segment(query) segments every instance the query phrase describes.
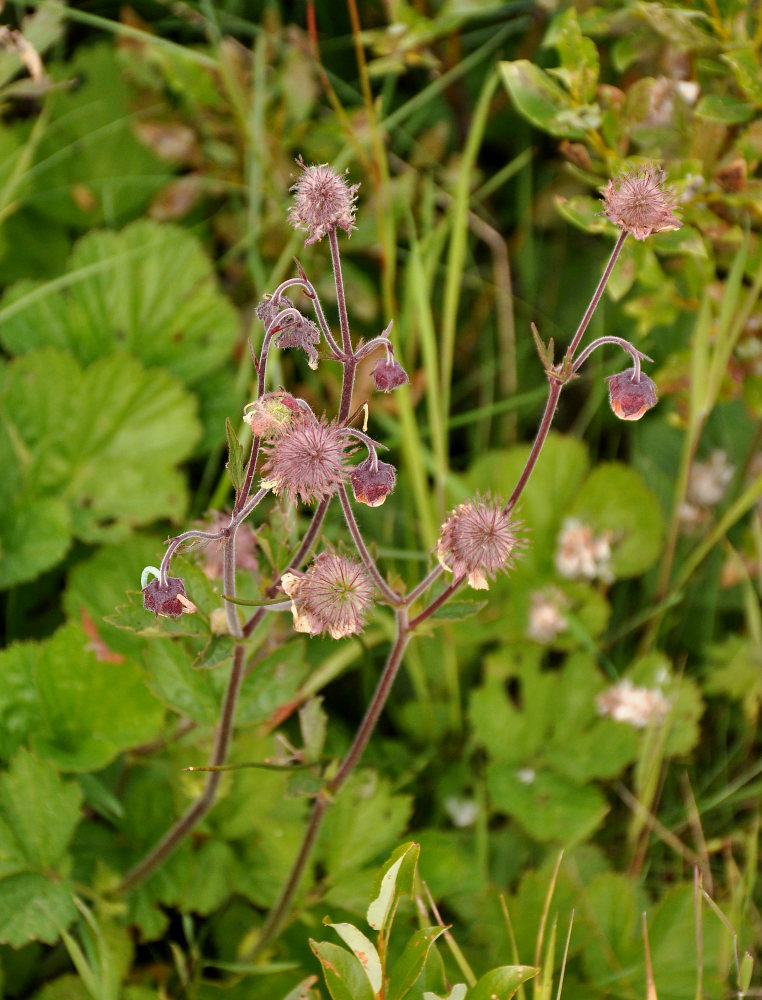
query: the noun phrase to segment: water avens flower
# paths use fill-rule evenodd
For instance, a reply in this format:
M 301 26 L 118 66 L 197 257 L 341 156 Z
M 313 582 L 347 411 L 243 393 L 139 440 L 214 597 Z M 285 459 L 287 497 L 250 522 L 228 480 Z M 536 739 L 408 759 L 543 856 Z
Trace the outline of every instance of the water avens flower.
M 307 354 L 309 367 L 314 370 L 318 368 L 318 353 L 315 346 L 320 343 L 321 335 L 316 324 L 302 315 L 287 320 L 281 328 L 274 341 L 275 346 L 280 349 L 291 348 L 300 348 Z
M 292 503 L 299 500 L 307 504 L 326 499 L 336 492 L 340 484 L 346 482 L 349 471 L 346 465 L 346 436 L 336 422 L 328 423 L 324 417 L 318 419 L 302 410 L 292 424 L 280 435 L 262 446 L 267 458 L 262 468 L 263 475 L 262 486 L 278 494 L 285 494 Z
M 632 421 L 640 419 L 646 412 L 656 404 L 657 400 L 656 386 L 650 378 L 641 372 L 636 372 L 634 368 L 606 378 L 609 384 L 609 400 L 611 409 L 618 418 Z
M 291 600 L 295 631 L 317 635 L 327 632 L 332 638 L 337 639 L 362 632 L 367 611 L 371 605 L 374 588 L 372 582 L 361 563 L 335 553 L 321 552 L 305 573 L 287 572 L 281 578 L 281 587 Z
M 615 180 L 610 180 L 603 193 L 604 214 L 622 230 L 641 240 L 655 233 L 679 229 L 683 225 L 671 212 L 674 202 L 674 193 L 664 185 L 665 173 L 661 168 L 648 167 L 623 174 Z
M 295 184 L 289 189 L 295 194 L 294 203 L 289 213 L 289 221 L 294 228 L 307 230 L 306 246 L 319 240 L 333 230 L 340 227 L 349 234 L 355 228 L 354 221 L 356 209 L 355 202 L 359 184 L 349 185 L 343 175 L 337 173 L 327 164 L 307 166 L 300 158 L 297 162 L 302 172 Z
M 514 550 L 519 543 L 516 532 L 518 527 L 502 509 L 502 503 L 487 496 L 483 497 L 477 495 L 474 499 L 456 507 L 442 526 L 436 549 L 438 559 L 443 568 L 451 572 L 456 580 L 465 576 L 470 586 L 475 589 L 489 589 L 488 579 L 493 579 L 498 571 L 506 571 L 514 565 Z
M 244 408 L 243 419 L 249 426 L 254 437 L 276 436 L 284 432 L 297 417 L 301 419 L 302 410 L 297 401 L 292 395 L 282 390 L 266 393 L 261 397 L 247 404 Z
M 187 599 L 184 583 L 181 578 L 167 577 L 166 586 L 162 586 L 160 578 L 155 576 L 143 589 L 143 605 L 146 610 L 152 611 L 158 616 L 176 618 L 185 613 L 191 613 L 196 610 L 193 604 Z
M 379 360 L 372 371 L 372 375 L 376 389 L 383 392 L 387 393 L 400 386 L 406 384 L 409 380 L 408 376 L 401 364 L 393 358 L 386 357 Z
M 350 480 L 355 500 L 371 507 L 377 507 L 384 503 L 387 496 L 393 491 L 396 484 L 396 471 L 393 465 L 378 460 L 374 469 L 372 457 L 370 456 L 355 467 L 350 474 Z

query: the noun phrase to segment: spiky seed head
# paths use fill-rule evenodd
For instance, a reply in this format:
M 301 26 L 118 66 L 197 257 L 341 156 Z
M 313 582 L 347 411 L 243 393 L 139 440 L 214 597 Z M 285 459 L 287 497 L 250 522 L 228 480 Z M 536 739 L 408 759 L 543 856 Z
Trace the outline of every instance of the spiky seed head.
M 656 404 L 658 398 L 654 382 L 642 372 L 636 373 L 635 368 L 606 378 L 609 384 L 609 400 L 611 409 L 618 418 L 632 421 L 640 419 L 646 412 Z
M 327 632 L 332 638 L 337 639 L 362 632 L 367 611 L 372 603 L 373 585 L 361 563 L 335 553 L 321 552 L 305 573 L 287 572 L 281 578 L 281 587 L 291 600 L 295 631 L 317 635 Z
M 660 232 L 679 229 L 683 224 L 671 213 L 674 202 L 674 193 L 664 185 L 665 173 L 661 168 L 648 167 L 622 174 L 616 180 L 610 180 L 603 193 L 604 213 L 616 226 L 640 240 L 645 240 L 647 236 Z
M 378 460 L 374 469 L 372 460 L 370 456 L 355 467 L 350 474 L 350 480 L 356 501 L 372 507 L 380 506 L 394 489 L 396 482 L 396 469 L 390 464 Z
M 517 535 L 518 523 L 512 521 L 502 509 L 502 501 L 477 495 L 473 500 L 462 504 L 455 508 L 442 526 L 436 550 L 441 565 L 453 574 L 455 580 L 465 577 L 473 589 L 489 589 L 488 579 L 493 579 L 498 571 L 506 571 L 513 566 L 516 547 L 520 545 Z
M 328 423 L 324 417 L 318 418 L 302 410 L 292 424 L 273 440 L 266 443 L 263 448 L 267 457 L 262 469 L 263 473 L 262 486 L 272 490 L 277 494 L 285 494 L 289 501 L 309 504 L 329 498 L 348 477 L 349 470 L 346 464 L 346 436 L 336 422 Z
M 308 234 L 305 245 L 319 241 L 332 230 L 340 227 L 349 234 L 355 228 L 356 198 L 359 184 L 349 185 L 343 175 L 337 173 L 327 164 L 306 166 L 300 157 L 297 162 L 302 172 L 290 190 L 294 193 L 294 203 L 289 212 L 289 221 L 295 229 L 305 229 Z

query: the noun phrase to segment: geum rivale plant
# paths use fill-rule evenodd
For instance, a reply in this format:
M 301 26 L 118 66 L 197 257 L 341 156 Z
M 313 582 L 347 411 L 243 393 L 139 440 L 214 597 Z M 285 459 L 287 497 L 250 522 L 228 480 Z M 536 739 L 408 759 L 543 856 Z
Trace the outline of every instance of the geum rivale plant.
M 350 233 L 355 227 L 357 187 L 326 165 L 307 166 L 299 160 L 300 174 L 292 189 L 296 197 L 289 216 L 293 226 L 307 230 L 306 246 L 327 237 L 330 247 L 339 323 L 338 337 L 331 330 L 315 288 L 303 272 L 281 283 L 257 308 L 266 330 L 256 363 L 257 397 L 245 407 L 244 417 L 253 435 L 247 464 L 237 455 L 241 447 L 229 430 L 231 476 L 237 491 L 228 521 L 218 531 L 188 530 L 170 540 L 160 567 L 143 571 L 144 608 L 172 619 L 196 610 L 181 578 L 170 576 L 172 557 L 188 543 L 221 541 L 223 548 L 224 611 L 227 631 L 236 645 L 204 791 L 163 838 L 125 877 L 121 888 L 128 892 L 156 869 L 209 809 L 215 798 L 230 743 L 236 703 L 246 669 L 246 640 L 269 612 L 291 609 L 296 631 L 338 639 L 360 633 L 375 602 L 394 611 L 395 635 L 377 686 L 343 761 L 315 795 L 308 825 L 288 879 L 261 930 L 256 949 L 261 950 L 277 932 L 289 910 L 325 814 L 361 758 L 381 714 L 411 638 L 463 585 L 485 590 L 497 573 L 509 570 L 524 544 L 514 512 L 547 438 L 561 392 L 597 347 L 614 343 L 630 355 L 632 367 L 608 378 L 610 404 L 617 417 L 637 420 L 657 401 L 654 383 L 640 369 L 645 356 L 623 338 L 602 336 L 580 350 L 582 340 L 627 236 L 642 240 L 656 232 L 679 228 L 662 170 L 648 166 L 610 181 L 603 194 L 603 211 L 621 232 L 589 304 L 560 362 L 555 362 L 553 340 L 545 344 L 533 326 L 533 335 L 548 378 L 548 400 L 527 461 L 507 501 L 485 493 L 455 507 L 442 525 L 436 547 L 437 565 L 409 590 L 387 580 L 367 547 L 354 515 L 353 503 L 377 506 L 395 489 L 396 469 L 378 457 L 383 446 L 356 425 L 358 414 L 351 411 L 357 365 L 370 356 L 379 356 L 371 374 L 377 391 L 389 392 L 407 383 L 408 376 L 394 356 L 388 330 L 366 343 L 353 344 L 344 292 L 338 230 Z M 270 492 L 315 509 L 298 547 L 251 615 L 243 621 L 236 592 L 237 532 Z M 333 420 L 315 413 L 307 402 L 283 390 L 267 391 L 267 364 L 272 348 L 301 347 L 313 369 L 322 358 L 340 364 L 343 373 L 339 408 Z M 351 557 L 325 546 L 305 569 L 300 568 L 318 544 L 328 506 L 337 497 L 356 553 Z M 287 295 L 306 295 L 314 313 L 314 321 L 304 316 Z

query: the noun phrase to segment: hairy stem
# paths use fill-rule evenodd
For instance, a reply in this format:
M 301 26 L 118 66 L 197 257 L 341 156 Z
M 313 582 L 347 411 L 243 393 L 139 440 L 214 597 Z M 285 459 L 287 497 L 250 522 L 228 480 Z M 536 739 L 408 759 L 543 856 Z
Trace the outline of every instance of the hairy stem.
M 386 600 L 395 607 L 402 604 L 404 599 L 387 584 L 377 567 L 366 546 L 353 512 L 345 486 L 342 483 L 339 487 L 339 497 L 347 525 L 356 547 L 363 563 Z
M 620 254 L 628 234 L 627 231 L 622 231 L 619 236 L 597 287 L 585 312 L 568 349 L 568 356 L 573 359 L 575 353 L 599 302 L 614 266 Z

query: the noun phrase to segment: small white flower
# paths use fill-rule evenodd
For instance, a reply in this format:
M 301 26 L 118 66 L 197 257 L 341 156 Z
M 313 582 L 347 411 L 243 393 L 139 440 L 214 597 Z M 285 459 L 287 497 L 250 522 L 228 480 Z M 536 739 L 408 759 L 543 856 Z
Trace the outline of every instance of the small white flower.
M 556 587 L 545 591 L 535 591 L 531 594 L 530 601 L 529 617 L 527 629 L 527 637 L 537 642 L 546 644 L 551 642 L 568 629 L 568 622 L 562 610 L 568 603 L 564 595 Z
M 444 807 L 453 825 L 459 828 L 467 827 L 474 824 L 478 815 L 478 804 L 472 799 L 467 799 L 454 796 L 449 796 L 444 801 Z
M 516 776 L 521 783 L 529 785 L 533 783 L 537 774 L 534 769 L 529 767 L 519 769 L 516 773 Z
M 653 720 L 658 722 L 663 720 L 672 705 L 660 689 L 634 685 L 630 679 L 624 679 L 597 696 L 596 705 L 599 714 L 617 721 L 626 723 L 636 728 L 643 728 Z
M 717 505 L 723 498 L 728 485 L 734 476 L 735 468 L 724 451 L 716 449 L 705 462 L 695 462 L 690 469 L 687 496 L 690 503 L 705 507 L 712 507 Z
M 614 578 L 611 568 L 611 544 L 614 533 L 607 531 L 596 535 L 590 527 L 574 517 L 565 520 L 558 538 L 555 560 L 556 568 L 562 577 L 572 579 L 599 580 L 610 583 Z

